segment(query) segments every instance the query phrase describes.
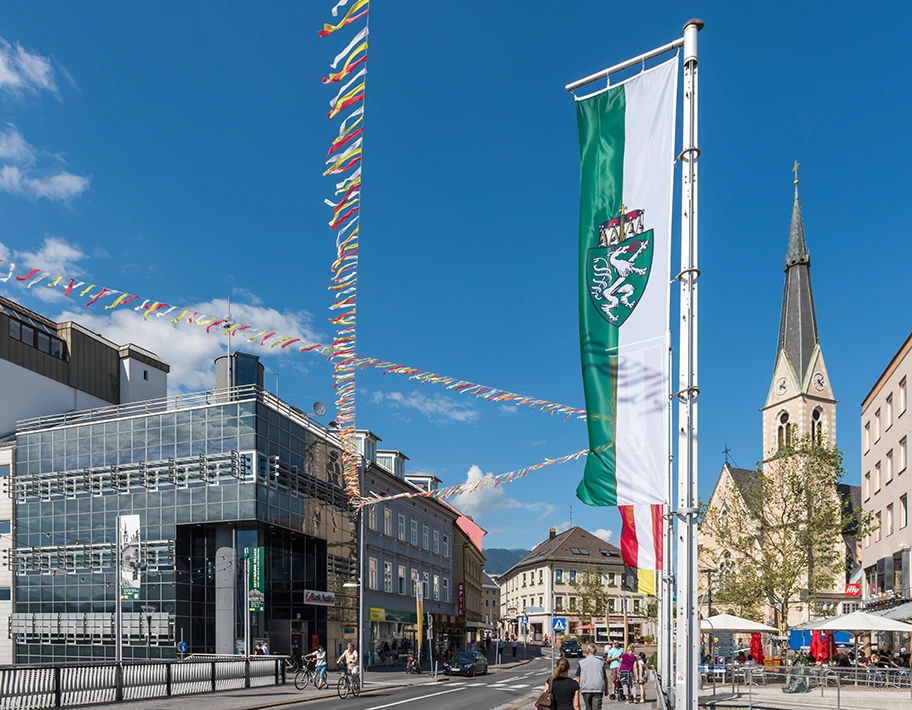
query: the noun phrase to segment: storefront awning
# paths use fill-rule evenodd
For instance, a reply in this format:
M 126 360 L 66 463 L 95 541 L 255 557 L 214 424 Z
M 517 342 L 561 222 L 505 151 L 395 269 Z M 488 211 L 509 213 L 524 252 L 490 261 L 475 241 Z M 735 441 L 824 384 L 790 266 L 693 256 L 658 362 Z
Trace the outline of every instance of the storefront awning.
M 466 629 L 475 629 L 494 630 L 494 624 L 486 624 L 482 622 L 470 621 L 466 621 Z

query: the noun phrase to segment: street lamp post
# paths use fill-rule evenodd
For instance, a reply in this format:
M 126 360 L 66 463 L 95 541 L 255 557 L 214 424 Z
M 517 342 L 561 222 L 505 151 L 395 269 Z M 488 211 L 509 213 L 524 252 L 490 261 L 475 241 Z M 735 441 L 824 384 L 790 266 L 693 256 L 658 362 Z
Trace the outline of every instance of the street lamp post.
M 358 632 L 357 636 L 358 642 L 359 663 L 361 663 L 366 647 L 364 641 L 364 620 L 363 615 L 364 603 L 363 605 L 364 593 L 363 575 L 364 567 L 364 513 L 366 505 L 359 510 L 358 525 L 359 531 L 358 566 L 358 574 L 357 583 L 344 583 L 342 588 L 358 588 Z M 362 688 L 365 684 L 364 673 L 360 673 L 360 681 Z

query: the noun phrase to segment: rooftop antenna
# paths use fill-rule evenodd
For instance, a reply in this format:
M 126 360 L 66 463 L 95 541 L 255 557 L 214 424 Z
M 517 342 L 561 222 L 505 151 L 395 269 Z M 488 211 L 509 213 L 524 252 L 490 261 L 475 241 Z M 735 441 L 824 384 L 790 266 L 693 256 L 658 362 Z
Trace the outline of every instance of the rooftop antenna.
M 571 504 L 569 507 L 569 523 L 572 528 L 573 524 L 573 517 L 572 519 L 573 511 L 573 507 Z
M 228 332 L 227 345 L 228 367 L 228 385 L 229 389 L 233 385 L 232 370 L 231 347 L 231 333 L 234 328 L 229 328 Z M 229 294 L 228 299 L 228 308 L 227 319 L 230 327 L 231 325 L 231 299 Z

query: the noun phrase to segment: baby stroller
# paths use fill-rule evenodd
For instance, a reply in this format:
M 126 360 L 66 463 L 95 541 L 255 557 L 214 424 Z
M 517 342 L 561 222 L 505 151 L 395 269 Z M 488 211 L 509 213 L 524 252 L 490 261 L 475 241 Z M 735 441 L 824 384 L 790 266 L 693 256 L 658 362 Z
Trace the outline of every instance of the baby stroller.
M 627 697 L 624 692 L 624 684 L 622 680 L 620 668 L 616 668 L 614 671 L 614 690 L 609 695 L 610 700 L 616 700 L 623 702 L 627 700 Z M 625 670 L 625 674 L 630 673 Z

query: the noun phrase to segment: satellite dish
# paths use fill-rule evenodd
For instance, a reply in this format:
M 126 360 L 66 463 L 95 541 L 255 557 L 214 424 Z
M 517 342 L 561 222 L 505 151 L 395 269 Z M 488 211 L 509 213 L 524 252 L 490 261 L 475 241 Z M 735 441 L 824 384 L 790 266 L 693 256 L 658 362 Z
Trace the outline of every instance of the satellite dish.
M 316 416 L 320 417 L 326 414 L 327 409 L 325 405 L 321 402 L 318 401 L 313 404 L 313 410 Z

